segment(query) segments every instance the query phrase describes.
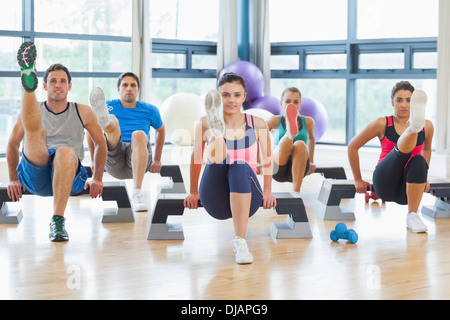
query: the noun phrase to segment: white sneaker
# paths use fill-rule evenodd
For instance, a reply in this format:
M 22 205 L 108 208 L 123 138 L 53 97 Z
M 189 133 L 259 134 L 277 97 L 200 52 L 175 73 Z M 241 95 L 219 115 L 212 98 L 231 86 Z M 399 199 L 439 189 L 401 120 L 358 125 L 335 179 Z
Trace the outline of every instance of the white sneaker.
M 407 219 L 406 221 L 407 225 L 407 229 L 411 231 L 416 233 L 420 233 L 427 232 L 428 228 L 427 227 L 422 221 L 420 217 L 417 212 L 413 212 L 408 214 L 407 215 Z
M 425 124 L 425 110 L 427 102 L 427 96 L 425 91 L 416 89 L 413 93 L 411 97 L 410 108 L 410 125 L 411 129 L 415 132 L 420 132 L 424 128 Z
M 107 127 L 109 123 L 109 114 L 108 109 L 106 103 L 104 94 L 101 88 L 95 87 L 97 88 L 92 89 L 92 90 L 90 94 L 90 102 L 92 107 L 95 111 L 100 125 L 103 128 Z
M 209 127 L 212 135 L 216 137 L 220 137 L 224 135 L 225 131 L 225 125 L 223 115 L 223 106 L 222 97 L 217 90 L 210 90 L 205 97 L 205 109 Z
M 241 237 L 236 236 L 233 240 L 233 244 L 234 248 L 236 263 L 241 264 L 249 264 L 253 262 L 253 255 L 249 252 L 247 244 L 245 239 L 239 238 Z
M 139 212 L 144 211 L 148 211 L 148 207 L 147 206 L 143 201 L 143 194 L 141 190 L 135 190 L 133 193 L 131 203 L 134 212 L 135 211 Z

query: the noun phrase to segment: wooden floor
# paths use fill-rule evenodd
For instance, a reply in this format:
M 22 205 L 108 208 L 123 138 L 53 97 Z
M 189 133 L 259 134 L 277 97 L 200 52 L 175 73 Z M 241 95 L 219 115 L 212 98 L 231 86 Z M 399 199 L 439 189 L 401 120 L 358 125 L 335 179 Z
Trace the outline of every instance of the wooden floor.
M 414 234 L 405 229 L 406 208 L 390 203 L 383 205 L 377 203 L 365 204 L 362 195 L 353 200 L 347 200 L 342 203 L 355 210 L 356 221 L 345 221 L 349 228 L 353 228 L 359 235 L 358 244 L 332 243 L 328 235 L 337 222 L 323 220 L 313 214 L 323 177 L 314 174 L 305 179 L 302 193 L 310 222 L 313 239 L 279 240 L 270 237 L 269 228 L 272 222 L 285 220 L 285 216 L 277 216 L 274 210 L 261 210 L 250 220 L 247 239 L 255 260 L 252 265 L 239 265 L 235 264 L 231 241 L 234 235 L 232 221 L 215 221 L 203 209 L 187 210 L 182 218 L 186 240 L 182 241 L 147 241 L 151 212 L 135 213 L 135 223 L 101 223 L 103 203 L 99 200 L 91 200 L 85 196 L 70 199 L 66 225 L 71 240 L 66 243 L 53 243 L 48 240 L 49 222 L 52 204 L 51 199 L 25 196 L 21 204 L 25 216 L 18 225 L 0 225 L 0 299 L 259 299 L 450 299 L 450 220 L 423 219 L 429 228 L 428 234 Z M 153 206 L 156 194 L 156 185 L 168 182 L 156 174 L 146 174 L 145 181 L 147 201 Z M 273 184 L 274 191 L 289 190 L 290 184 Z M 423 204 L 433 204 L 435 199 L 426 194 Z M 181 166 L 186 180 L 188 166 Z

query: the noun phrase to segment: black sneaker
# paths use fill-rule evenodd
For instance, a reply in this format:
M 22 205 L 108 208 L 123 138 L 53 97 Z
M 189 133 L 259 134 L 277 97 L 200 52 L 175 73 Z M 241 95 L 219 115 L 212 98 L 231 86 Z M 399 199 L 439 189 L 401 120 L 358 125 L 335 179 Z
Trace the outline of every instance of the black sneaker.
M 17 60 L 19 65 L 21 69 L 21 78 L 22 84 L 24 88 L 27 92 L 33 92 L 37 89 L 38 81 L 37 75 L 35 70 L 36 52 L 36 48 L 33 42 L 24 42 L 20 47 L 17 53 Z
M 64 241 L 68 241 L 69 237 L 65 229 L 65 218 L 61 216 L 53 216 L 50 223 L 50 230 L 49 237 L 51 241 L 59 242 Z

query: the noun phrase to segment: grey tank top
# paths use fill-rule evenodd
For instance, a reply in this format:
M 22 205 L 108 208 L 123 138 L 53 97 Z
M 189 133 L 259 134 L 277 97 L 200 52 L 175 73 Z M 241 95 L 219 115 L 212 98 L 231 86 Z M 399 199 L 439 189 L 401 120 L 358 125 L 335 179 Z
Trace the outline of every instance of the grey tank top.
M 75 152 L 80 160 L 80 161 L 84 159 L 84 125 L 79 114 L 77 104 L 69 101 L 66 109 L 60 113 L 54 113 L 48 109 L 45 102 L 40 102 L 39 105 L 43 122 L 47 135 L 47 145 L 48 149 L 57 149 L 62 146 L 67 146 L 72 148 Z

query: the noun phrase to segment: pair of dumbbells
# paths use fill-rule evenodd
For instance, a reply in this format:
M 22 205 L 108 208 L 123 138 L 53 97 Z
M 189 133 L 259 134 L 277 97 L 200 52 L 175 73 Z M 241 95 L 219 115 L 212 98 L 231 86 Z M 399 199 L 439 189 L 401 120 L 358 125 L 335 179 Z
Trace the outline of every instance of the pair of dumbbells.
M 349 241 L 349 243 L 355 244 L 358 240 L 358 234 L 352 229 L 348 229 L 346 225 L 342 222 L 341 222 L 336 225 L 334 230 L 331 231 L 330 236 L 331 240 L 335 242 L 336 242 L 340 239 L 344 239 Z

